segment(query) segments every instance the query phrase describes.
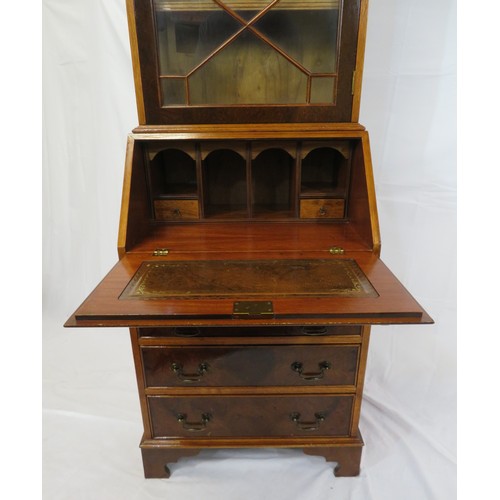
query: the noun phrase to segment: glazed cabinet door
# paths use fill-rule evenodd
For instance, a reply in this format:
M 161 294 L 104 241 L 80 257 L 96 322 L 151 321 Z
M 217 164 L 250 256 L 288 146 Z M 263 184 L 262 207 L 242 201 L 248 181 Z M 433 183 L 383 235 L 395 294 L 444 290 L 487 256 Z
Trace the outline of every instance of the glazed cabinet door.
M 361 0 L 317 0 L 312 2 L 301 0 L 137 0 L 129 2 L 129 11 L 136 76 L 139 103 L 144 106 L 142 123 L 152 124 L 173 123 L 221 123 L 317 121 L 351 122 L 354 71 L 356 66 Z

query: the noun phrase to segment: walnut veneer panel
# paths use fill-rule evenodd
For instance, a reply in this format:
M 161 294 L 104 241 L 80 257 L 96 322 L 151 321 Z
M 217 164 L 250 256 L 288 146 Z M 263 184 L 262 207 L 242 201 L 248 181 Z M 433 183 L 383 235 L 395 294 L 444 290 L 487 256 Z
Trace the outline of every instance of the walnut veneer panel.
M 359 350 L 358 345 L 327 346 L 308 346 L 198 347 L 175 348 L 157 347 L 143 347 L 141 351 L 144 367 L 146 387 L 173 387 L 274 386 L 355 385 Z
M 354 396 L 349 395 L 315 396 L 211 396 L 189 397 L 151 396 L 147 398 L 152 420 L 152 438 L 198 437 L 203 436 L 217 437 L 296 436 L 345 436 L 349 435 Z

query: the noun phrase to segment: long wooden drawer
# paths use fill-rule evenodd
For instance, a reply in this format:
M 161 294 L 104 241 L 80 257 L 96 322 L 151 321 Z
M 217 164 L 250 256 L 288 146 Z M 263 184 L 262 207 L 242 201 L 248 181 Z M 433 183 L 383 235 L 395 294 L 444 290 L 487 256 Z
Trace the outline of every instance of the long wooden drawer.
M 184 397 L 152 396 L 148 397 L 152 428 L 152 438 L 166 438 L 208 436 L 212 437 L 299 436 L 349 436 L 354 397 L 350 395 L 320 396 L 306 396 L 252 396 Z
M 299 336 L 304 336 L 308 337 L 319 336 L 360 335 L 363 327 L 357 325 L 337 326 L 309 325 L 303 326 L 241 327 L 193 327 L 195 326 L 180 327 L 139 328 L 139 333 L 140 337 L 178 337 L 182 338 L 201 337 L 255 337 L 274 336 L 278 337 Z
M 319 345 L 297 346 L 287 345 L 285 346 L 250 346 L 206 347 L 175 347 L 145 346 L 141 347 L 146 387 L 171 387 L 190 386 L 211 387 L 268 386 L 355 385 L 360 345 Z

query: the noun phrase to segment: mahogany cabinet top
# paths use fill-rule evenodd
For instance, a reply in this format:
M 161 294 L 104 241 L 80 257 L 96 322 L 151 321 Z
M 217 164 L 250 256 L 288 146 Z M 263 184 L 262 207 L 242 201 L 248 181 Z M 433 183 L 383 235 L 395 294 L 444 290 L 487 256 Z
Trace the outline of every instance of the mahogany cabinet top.
M 368 0 L 127 0 L 127 9 L 138 113 L 139 125 L 270 123 L 346 123 L 358 121 L 366 28 Z

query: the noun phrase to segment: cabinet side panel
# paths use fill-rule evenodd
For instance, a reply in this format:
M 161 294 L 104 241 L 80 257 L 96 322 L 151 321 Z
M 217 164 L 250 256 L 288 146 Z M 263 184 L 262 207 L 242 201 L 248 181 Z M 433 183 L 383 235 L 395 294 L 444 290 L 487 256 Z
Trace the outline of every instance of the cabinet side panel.
M 378 219 L 375 195 L 375 190 L 373 177 L 370 151 L 367 132 L 364 132 L 361 140 L 354 144 L 351 169 L 351 182 L 349 198 L 349 218 L 353 228 L 356 233 L 369 248 L 378 256 L 380 252 L 380 239 L 378 225 Z
M 354 402 L 351 425 L 351 436 L 355 436 L 359 433 L 358 429 L 361 409 L 363 392 L 369 344 L 371 326 L 365 326 L 363 328 L 361 348 L 359 354 L 357 379 L 356 390 L 356 394 Z
M 126 157 L 121 210 L 118 243 L 118 254 L 121 259 L 126 251 L 143 236 L 149 225 L 151 217 L 151 211 L 146 179 L 143 151 L 141 146 L 133 138 L 129 137 L 127 145 L 127 153 Z
M 147 400 L 145 394 L 145 382 L 142 358 L 138 340 L 139 336 L 138 329 L 131 327 L 130 332 L 131 342 L 134 360 L 139 396 L 144 429 L 144 434 L 143 439 L 151 439 L 151 426 L 148 409 Z
M 362 146 L 365 169 L 365 173 L 368 201 L 368 210 L 370 217 L 370 225 L 373 244 L 373 251 L 375 255 L 380 256 L 381 244 L 379 225 L 377 204 L 376 200 L 375 185 L 371 155 L 371 151 L 368 132 L 364 132 L 362 139 Z

